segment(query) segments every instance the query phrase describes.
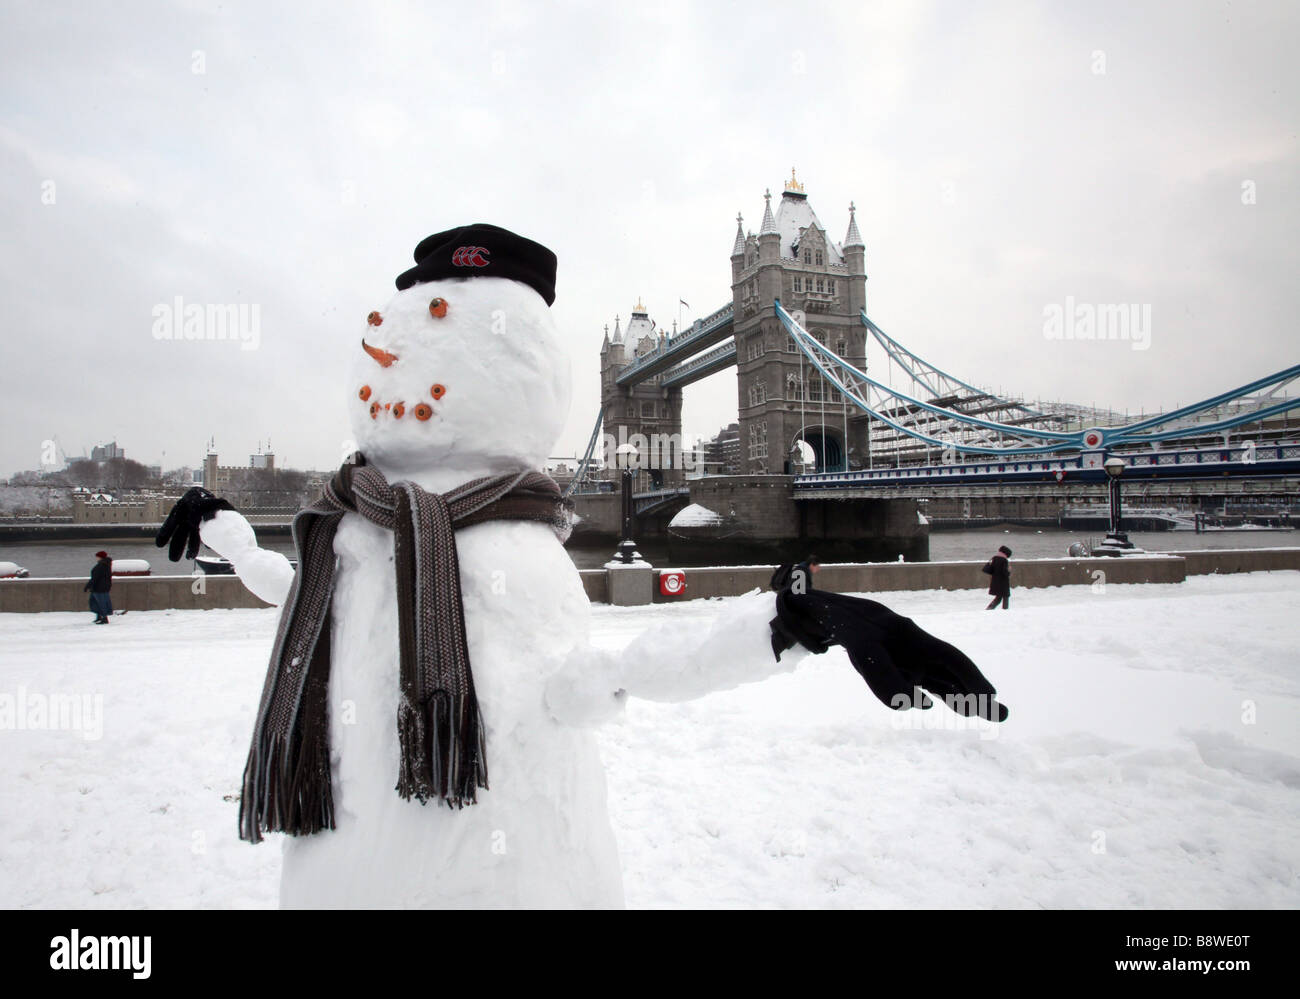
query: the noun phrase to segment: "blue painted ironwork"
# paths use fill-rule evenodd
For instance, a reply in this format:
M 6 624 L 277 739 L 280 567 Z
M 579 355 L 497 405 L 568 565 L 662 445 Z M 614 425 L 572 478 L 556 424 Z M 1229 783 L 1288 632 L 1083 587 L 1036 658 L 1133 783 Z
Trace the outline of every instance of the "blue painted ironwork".
M 689 498 L 689 487 L 683 486 L 634 493 L 633 498 L 636 514 L 641 515 L 658 507 L 678 501 L 684 498 Z
M 668 388 L 683 386 L 735 365 L 737 357 L 737 348 L 733 339 L 688 361 L 671 368 L 662 375 L 660 383 L 661 387 Z
M 936 398 L 956 395 L 963 391 L 978 395 L 985 395 L 985 391 L 954 376 L 926 361 L 881 330 L 862 310 L 860 314 L 860 320 L 894 362 L 898 364 L 916 383 L 926 388 Z M 998 399 L 1008 407 L 1020 410 L 1031 416 L 1042 417 L 1047 416 L 1015 400 Z
M 598 411 L 594 426 L 586 450 L 573 479 L 564 490 L 563 495 L 567 498 L 577 491 L 581 485 L 585 484 L 592 459 L 599 439 L 603 421 L 603 408 Z
M 1099 483 L 1108 478 L 1099 462 L 1087 468 L 1083 454 L 916 466 L 808 474 L 794 478 L 795 494 L 921 485 L 927 488 L 978 484 Z M 1261 445 L 1251 441 L 1226 447 L 1195 448 L 1124 453 L 1124 482 L 1161 479 L 1218 480 L 1224 476 L 1262 478 L 1279 478 L 1300 476 L 1300 441 Z
M 620 370 L 616 377 L 617 385 L 626 386 L 645 380 L 664 367 L 685 358 L 689 358 L 701 348 L 701 342 L 725 333 L 733 324 L 734 304 L 728 303 L 710 315 L 694 323 L 685 331 L 663 342 L 647 353 L 636 358 Z
M 1211 434 L 1252 423 L 1300 407 L 1300 397 L 1287 397 L 1271 404 L 1244 406 L 1249 396 L 1266 390 L 1269 398 L 1300 377 L 1299 364 L 1195 404 L 1121 426 L 1063 431 L 987 420 L 928 402 L 876 380 L 843 359 L 809 334 L 783 307 L 777 299 L 774 310 L 799 350 L 827 381 L 844 394 L 854 406 L 893 429 L 935 447 L 962 453 L 995 456 L 1046 454 L 1140 444 Z M 903 409 L 910 414 L 921 410 L 963 431 L 975 428 L 1009 439 L 1011 444 L 999 446 L 944 439 L 914 428 L 889 415 Z M 1144 432 L 1235 402 L 1244 407 L 1236 415 L 1210 423 L 1171 427 L 1161 432 Z M 894 400 L 892 408 L 879 404 Z M 872 389 L 879 397 L 872 401 Z

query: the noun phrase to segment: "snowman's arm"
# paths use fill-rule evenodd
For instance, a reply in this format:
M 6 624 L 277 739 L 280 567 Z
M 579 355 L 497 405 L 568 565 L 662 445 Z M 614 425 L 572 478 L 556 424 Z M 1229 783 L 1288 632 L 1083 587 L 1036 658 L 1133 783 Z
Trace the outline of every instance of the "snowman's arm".
M 548 681 L 546 698 L 553 717 L 565 724 L 598 724 L 620 714 L 626 696 L 662 701 L 685 701 L 794 669 L 807 651 L 800 645 L 785 651 L 778 663 L 772 650 L 769 623 L 776 613 L 773 594 L 757 591 L 729 600 L 707 630 L 686 630 L 663 623 L 645 631 L 619 652 L 585 646 L 575 649 Z
M 769 623 L 776 615 L 775 596 L 770 592 L 758 590 L 725 601 L 722 610 L 707 629 L 691 630 L 664 624 L 648 629 L 630 643 L 622 655 L 622 684 L 629 696 L 658 701 L 685 701 L 793 670 L 808 652 L 799 644 L 783 652 L 778 662 L 773 651 Z
M 200 525 L 200 533 L 203 543 L 231 562 L 236 573 L 246 588 L 265 602 L 278 606 L 285 602 L 294 577 L 294 569 L 284 555 L 258 546 L 254 532 L 247 519 L 234 510 L 221 510 Z
M 545 688 L 546 707 L 554 719 L 562 724 L 584 727 L 595 726 L 614 719 L 622 713 L 628 692 L 620 687 L 619 654 L 587 645 L 573 648 L 559 667 L 550 673 Z

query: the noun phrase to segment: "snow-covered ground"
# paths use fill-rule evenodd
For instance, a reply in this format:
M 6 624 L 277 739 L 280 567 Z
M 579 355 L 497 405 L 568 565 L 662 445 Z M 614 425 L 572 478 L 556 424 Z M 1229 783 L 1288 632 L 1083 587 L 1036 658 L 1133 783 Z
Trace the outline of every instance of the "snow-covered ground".
M 994 682 L 1013 714 L 1003 727 L 958 728 L 946 708 L 895 714 L 875 701 L 840 650 L 807 659 L 797 671 L 684 705 L 630 701 L 626 717 L 600 731 L 630 907 L 1295 907 L 1300 904 L 1300 572 L 1190 578 L 1185 584 L 1015 590 L 1011 611 L 984 612 L 981 593 L 936 591 L 884 594 L 883 601 L 968 652 Z M 279 851 L 274 841 L 254 848 L 236 839 L 234 801 L 275 623 L 275 610 L 134 612 L 95 628 L 86 614 L 0 615 L 0 828 L 0 907 L 264 907 L 277 903 Z M 721 601 L 635 609 L 595 608 L 596 643 L 618 649 L 651 622 L 705 629 Z M 78 729 L 15 730 L 4 708 L 69 694 L 85 707 Z

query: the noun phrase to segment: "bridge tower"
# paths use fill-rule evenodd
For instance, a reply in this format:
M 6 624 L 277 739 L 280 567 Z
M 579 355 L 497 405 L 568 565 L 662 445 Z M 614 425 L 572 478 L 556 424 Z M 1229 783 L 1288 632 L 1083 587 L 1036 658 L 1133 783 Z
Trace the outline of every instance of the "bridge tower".
M 606 326 L 601 351 L 601 398 L 604 434 L 612 436 L 615 445 L 628 442 L 638 446 L 644 470 L 637 475 L 636 489 L 654 489 L 681 485 L 684 480 L 680 451 L 681 433 L 682 388 L 662 388 L 660 375 L 653 376 L 630 387 L 616 384 L 617 371 L 636 358 L 654 349 L 663 341 L 665 334 L 656 328 L 639 300 L 624 331 L 617 316 L 612 339 Z
M 788 474 L 794 470 L 796 440 L 805 440 L 817 455 L 817 471 L 865 467 L 868 443 L 867 418 L 846 402 L 798 352 L 775 314 L 773 299 L 778 298 L 812 335 L 860 368 L 865 364 L 866 333 L 858 314 L 865 306 L 865 249 L 851 204 L 848 231 L 843 244 L 832 242 L 809 202 L 804 186 L 792 172 L 774 214 L 769 191 L 759 232 L 746 235 L 740 215 L 731 257 L 741 457 L 746 474 Z

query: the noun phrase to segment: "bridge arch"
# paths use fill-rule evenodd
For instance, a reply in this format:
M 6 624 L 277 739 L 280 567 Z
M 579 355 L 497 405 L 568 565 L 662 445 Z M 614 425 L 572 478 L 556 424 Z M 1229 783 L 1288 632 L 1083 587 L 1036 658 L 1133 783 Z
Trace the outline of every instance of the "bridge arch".
M 794 471 L 793 464 L 797 457 L 797 444 L 801 439 L 811 447 L 816 459 L 816 472 L 846 471 L 844 443 L 842 428 L 820 424 L 805 424 L 794 436 L 786 455 L 787 471 Z

